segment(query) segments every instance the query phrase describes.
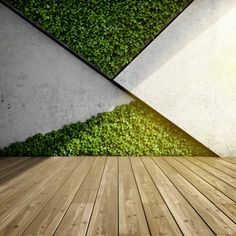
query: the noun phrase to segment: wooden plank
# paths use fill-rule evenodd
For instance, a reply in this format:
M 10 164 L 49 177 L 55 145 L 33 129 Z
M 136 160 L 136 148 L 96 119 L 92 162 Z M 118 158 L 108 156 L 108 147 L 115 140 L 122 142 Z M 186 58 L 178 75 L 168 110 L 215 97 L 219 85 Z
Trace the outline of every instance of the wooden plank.
M 0 164 L 3 160 L 7 159 L 7 156 L 1 156 L 0 159 Z
M 236 179 L 217 169 L 216 168 L 209 165 L 204 162 L 201 161 L 195 158 L 191 157 L 185 157 L 189 160 L 203 169 L 207 171 L 215 176 L 220 179 L 227 183 L 236 188 Z
M 187 180 L 180 174 L 162 158 L 153 158 L 154 161 L 170 180 L 179 191 L 187 200 L 195 210 L 207 224 L 212 230 L 216 235 L 233 235 L 234 232 L 236 232 L 236 225 L 223 213 L 211 202 L 201 193 Z
M 11 203 L 10 201 L 6 207 L 1 201 L 1 203 L 0 207 L 3 209 L 7 208 L 6 209 L 6 211 L 0 215 L 0 224 L 4 222 L 7 218 L 14 214 L 16 214 L 20 211 L 22 206 L 27 205 L 28 201 L 38 194 L 39 190 L 43 189 L 50 179 L 56 175 L 58 171 L 62 170 L 61 169 L 53 168 L 53 170 L 51 169 L 49 173 L 51 174 L 47 176 L 44 176 L 49 178 L 44 178 L 43 182 L 42 182 L 38 185 L 34 186 L 36 187 L 32 189 L 32 192 L 28 193 L 27 194 L 20 203 L 20 205 L 18 199 L 21 199 L 21 196 L 17 195 L 12 198 L 14 199 L 9 199 L 13 201 Z M 66 164 L 71 160 L 67 159 L 69 160 L 60 161 L 59 163 L 61 164 L 61 168 L 63 168 L 65 164 Z M 15 201 L 15 204 L 12 203 Z
M 54 159 L 55 161 L 55 158 L 41 158 L 42 157 L 38 158 L 37 157 L 38 161 L 33 163 L 32 167 L 29 168 L 23 172 L 16 178 L 10 179 L 0 186 L 0 203 L 3 199 L 1 198 L 5 195 L 10 195 L 12 194 L 23 185 L 30 181 L 31 183 L 31 177 L 35 176 L 35 174 L 38 174 L 38 168 L 41 169 L 41 166 L 45 166 L 45 165 L 49 160 L 51 161 Z
M 6 214 L 10 214 L 12 208 L 12 212 L 19 203 L 21 203 L 30 196 L 35 193 L 39 187 L 40 189 L 40 186 L 44 186 L 48 179 L 56 173 L 61 169 L 62 169 L 67 162 L 65 163 L 61 161 L 58 161 L 61 159 L 55 158 L 49 158 L 51 159 L 47 159 L 40 164 L 33 167 L 32 169 L 28 169 L 29 171 L 24 173 L 25 178 L 19 183 L 17 185 L 13 186 L 14 188 L 10 188 L 10 190 L 6 189 L 6 191 L 2 191 L 0 195 L 0 201 L 1 205 L 0 210 L 0 218 L 2 221 L 2 217 Z
M 226 158 L 217 158 L 217 159 L 216 161 L 222 165 L 227 167 L 232 170 L 236 171 L 236 162 L 234 163 L 229 162 L 226 160 L 224 159 Z M 207 160 L 210 160 L 215 161 L 216 158 L 212 157 L 207 157 Z
M 74 198 L 84 179 L 95 160 L 95 157 L 85 157 L 87 158 L 83 161 L 62 186 L 56 194 L 54 195 L 43 209 L 31 223 L 26 230 L 22 235 L 53 235 L 60 223 L 67 210 Z
M 232 170 L 236 171 L 236 163 L 234 164 L 227 161 L 222 158 L 221 157 L 221 161 L 220 159 L 222 165 L 223 165 L 227 167 Z
M 28 163 L 32 161 L 33 160 L 35 159 L 33 158 L 29 158 L 24 157 L 20 158 L 10 158 L 9 162 L 5 163 L 5 165 L 0 167 L 1 168 L 0 171 L 0 179 L 4 178 L 7 175 L 9 175 L 9 173 L 13 173 L 13 172 L 18 170 L 21 166 L 23 166 Z
M 9 158 L 4 158 L 0 163 L 0 172 L 4 171 L 3 170 L 18 164 L 23 161 L 25 161 L 32 158 L 28 157 L 7 157 Z
M 207 182 L 217 189 L 230 198 L 235 202 L 236 202 L 236 189 L 230 185 L 218 178 L 212 174 L 208 172 L 200 167 L 196 165 L 192 162 L 190 162 L 187 158 L 175 157 L 175 159 L 186 167 L 197 175 L 204 179 Z
M 155 165 L 155 162 L 149 158 L 142 158 L 142 159 L 156 186 L 159 191 L 164 199 L 167 205 L 184 235 L 198 236 L 201 235 L 207 236 L 208 235 L 214 235 L 213 233 L 206 224 L 196 212 L 170 181 L 157 165 Z
M 206 163 L 207 164 L 214 167 L 215 168 L 235 178 L 236 178 L 236 165 L 231 164 L 232 167 L 235 167 L 235 170 L 232 169 L 227 167 L 227 166 L 224 165 L 228 163 L 226 162 L 220 158 L 216 158 L 200 157 L 195 157 L 199 160 Z M 230 163 L 227 164 L 230 165 Z
M 222 158 L 223 160 L 233 164 L 236 165 L 236 157 L 226 157 Z
M 125 157 L 120 157 L 119 160 L 119 236 L 139 235 L 146 236 L 150 235 L 145 216 L 143 208 L 141 202 L 140 197 L 134 177 L 132 169 L 130 163 L 129 158 Z
M 27 158 L 26 160 L 18 162 L 14 165 L 7 168 L 0 172 L 0 186 L 2 185 L 11 179 L 16 177 L 18 176 L 29 168 L 31 168 L 34 164 L 38 162 L 38 158 Z
M 132 157 L 130 158 L 132 165 L 137 184 L 146 215 L 146 216 L 151 233 L 151 235 L 159 236 L 162 235 L 182 235 L 182 234 L 177 225 L 161 196 L 144 166 L 140 158 Z
M 213 203 L 223 212 L 235 223 L 236 223 L 236 205 L 234 201 L 233 201 L 221 192 L 208 183 L 203 179 L 197 175 L 195 174 L 186 167 L 173 158 L 171 157 L 164 157 L 163 159 L 165 160 L 186 179 L 196 188 L 203 194 Z
M 82 236 L 86 235 L 86 233 L 96 198 L 106 161 L 106 157 L 98 157 L 95 161 L 78 192 L 77 193 L 72 203 L 68 209 L 59 226 L 54 236 L 78 236 L 76 235 Z
M 104 172 L 98 193 L 94 208 L 89 226 L 88 231 L 86 235 L 90 236 L 93 235 L 97 235 L 118 236 L 118 157 L 109 157 L 107 160 Z
M 235 209 L 236 189 L 232 186 L 196 164 L 188 158 L 172 158 L 164 157 L 156 164 L 148 158 L 135 158 L 119 157 L 109 157 L 106 166 L 104 157 L 95 158 L 95 162 L 86 170 L 86 161 L 81 161 L 85 158 L 53 158 L 45 160 L 39 158 L 34 162 L 11 174 L 9 178 L 3 179 L 3 183 L 0 187 L 0 229 L 0 235 L 82 235 L 143 235 L 214 235 L 207 224 L 209 224 L 216 235 L 234 235 L 236 214 Z M 208 166 L 227 175 L 219 170 L 220 164 L 234 171 L 234 163 L 217 159 L 218 168 L 204 162 Z M 229 222 L 232 231 L 227 230 Z M 196 160 L 202 162 L 200 156 Z M 87 159 L 94 159 L 94 156 Z M 200 213 L 200 218 L 196 212 Z
M 21 235 L 31 222 L 38 214 L 64 183 L 73 173 L 74 169 L 76 169 L 80 163 L 81 159 L 79 161 L 75 158 L 67 158 L 69 159 L 63 158 L 65 159 L 58 160 L 65 163 L 67 162 L 62 171 L 60 171 L 50 178 L 45 182 L 44 186 L 40 186 L 30 197 L 16 207 L 12 214 L 7 217 L 5 221 L 0 224 L 0 235 L 2 236 L 17 235 Z M 52 168 L 53 170 L 53 165 Z
M 220 160 L 218 160 L 218 162 L 227 167 L 230 169 L 234 170 L 235 172 L 236 170 L 236 162 L 234 163 L 229 162 L 224 159 L 225 158 L 220 158 Z M 209 159 L 214 159 L 212 157 Z

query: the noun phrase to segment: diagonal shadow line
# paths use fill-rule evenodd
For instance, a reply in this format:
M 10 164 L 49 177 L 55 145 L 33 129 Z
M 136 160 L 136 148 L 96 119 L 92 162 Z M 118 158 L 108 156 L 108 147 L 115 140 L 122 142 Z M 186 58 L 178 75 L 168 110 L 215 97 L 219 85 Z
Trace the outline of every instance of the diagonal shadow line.
M 120 89 L 135 100 L 139 101 L 145 105 L 159 116 L 167 120 L 184 133 L 200 144 L 208 149 L 216 156 L 218 156 L 218 154 L 217 154 L 208 147 L 193 137 L 188 133 L 175 124 L 165 117 L 152 107 L 144 101 L 142 100 L 120 84 L 114 80 L 116 76 L 111 79 L 111 78 L 102 72 L 96 67 L 90 63 L 83 57 L 82 56 L 77 54 L 72 50 L 65 44 L 57 39 L 49 33 L 43 29 L 40 25 L 30 20 L 26 17 L 18 10 L 14 7 L 4 0 L 0 0 L 1 3 L 6 7 L 15 13 L 21 18 L 30 24 L 35 28 L 39 30 L 42 33 L 47 36 L 56 43 L 62 47 L 78 59 L 82 61 L 91 68 L 101 75 L 111 83 Z M 196 0 L 193 0 L 189 5 L 185 7 L 183 11 L 182 11 L 176 16 L 174 18 L 170 23 L 166 26 L 162 30 L 156 37 L 156 38 L 178 17 Z M 149 45 L 153 42 L 153 40 L 148 44 L 146 46 L 135 58 Z M 126 66 L 127 67 L 132 61 Z
M 159 35 L 181 15 L 195 0 L 191 0 L 184 8 L 173 17 L 168 20 L 166 25 L 160 30 L 156 36 L 142 47 L 137 54 L 133 57 L 131 61 L 125 65 L 117 72 L 116 72 L 114 76 L 109 76 L 101 71 L 97 66 L 89 62 L 83 55 L 76 53 L 71 49 L 66 44 L 59 40 L 50 33 L 43 29 L 39 24 L 32 20 L 28 18 L 20 11 L 5 0 L 0 0 L 3 4 L 22 18 L 40 31 L 62 47 L 69 52 L 74 56 L 85 63 L 86 64 L 91 68 L 101 75 L 105 78 L 110 80 L 114 80 L 124 69 L 130 65 L 135 58 L 139 56 L 140 53 L 145 50 L 148 45 L 152 43 Z
M 232 4 L 235 4 L 234 0 L 230 0 L 222 7 L 222 2 L 218 0 L 218 1 L 207 0 L 203 1 L 199 0 L 195 0 L 187 10 L 186 14 L 182 14 L 172 25 L 157 38 L 153 40 L 142 54 L 134 60 L 133 60 L 131 65 L 123 70 L 114 80 L 131 90 L 135 89 L 135 88 L 163 66 L 168 63 L 171 59 L 190 44 L 197 38 L 218 21 L 222 17 L 226 14 L 232 9 Z M 134 78 L 131 82 L 131 75 Z M 147 62 L 143 63 L 144 59 Z

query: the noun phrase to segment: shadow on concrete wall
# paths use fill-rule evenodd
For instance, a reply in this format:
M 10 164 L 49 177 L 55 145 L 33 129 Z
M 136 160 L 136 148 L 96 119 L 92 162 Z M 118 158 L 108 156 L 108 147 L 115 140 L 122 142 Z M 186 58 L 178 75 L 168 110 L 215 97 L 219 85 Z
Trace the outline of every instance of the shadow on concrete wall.
M 168 28 L 164 31 L 125 69 L 115 78 L 115 81 L 131 91 L 137 87 L 141 83 L 165 64 L 179 52 L 189 45 L 193 40 L 197 38 L 235 6 L 235 0 L 221 1 L 223 0 L 195 0 Z
M 84 63 L 79 60 L 19 16 L 0 3 L 0 87 L 0 148 L 7 146 L 12 142 L 21 141 L 37 133 L 45 133 L 60 128 L 64 125 L 78 121 L 84 121 L 94 115 L 103 112 L 112 110 L 115 106 L 129 102 L 133 99 Z

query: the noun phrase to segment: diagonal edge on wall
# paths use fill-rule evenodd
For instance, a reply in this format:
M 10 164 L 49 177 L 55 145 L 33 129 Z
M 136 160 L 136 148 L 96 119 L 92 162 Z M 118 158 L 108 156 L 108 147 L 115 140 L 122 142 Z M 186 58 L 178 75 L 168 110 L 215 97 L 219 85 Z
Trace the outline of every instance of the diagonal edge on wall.
M 135 58 L 139 56 L 139 54 L 143 51 L 156 39 L 157 39 L 160 34 L 168 27 L 185 11 L 195 0 L 191 0 L 184 8 L 171 19 L 169 21 L 159 32 L 151 41 L 144 45 L 140 51 L 134 56 L 130 62 L 123 67 L 112 77 L 111 77 L 104 73 L 97 67 L 93 64 L 88 61 L 85 57 L 77 53 L 76 53 L 71 49 L 64 43 L 61 41 L 57 39 L 51 34 L 45 30 L 37 23 L 24 16 L 23 13 L 10 4 L 5 0 L 1 0 L 2 3 L 21 17 L 29 23 L 35 27 L 50 38 L 51 39 L 62 47 L 80 60 L 81 60 L 90 67 L 100 74 L 105 78 L 110 80 L 114 80 L 124 69 L 130 65 Z
M 28 19 L 22 15 L 19 11 L 15 9 L 7 3 L 3 1 L 2 2 L 3 4 L 19 16 L 36 28 L 42 33 L 49 37 L 51 39 L 66 50 L 74 56 L 85 63 L 86 64 L 91 68 L 95 70 L 98 73 L 104 78 L 117 87 L 136 100 L 138 100 L 144 104 L 160 116 L 166 119 L 172 123 L 174 122 L 172 122 L 157 111 L 148 104 L 132 93 L 127 89 L 125 88 L 120 84 L 113 80 L 112 80 L 107 76 L 101 72 L 96 68 L 95 68 L 92 66 L 85 60 L 79 56 L 70 49 L 64 44 L 56 39 L 38 25 Z M 195 140 L 202 144 L 202 145 L 206 147 L 206 146 L 197 140 L 178 126 L 174 124 L 175 126 L 191 137 Z M 215 155 L 217 156 L 216 152 Z M 176 15 L 175 19 L 177 17 Z M 167 27 L 166 25 L 165 29 Z M 207 147 L 208 149 L 210 148 L 208 147 Z

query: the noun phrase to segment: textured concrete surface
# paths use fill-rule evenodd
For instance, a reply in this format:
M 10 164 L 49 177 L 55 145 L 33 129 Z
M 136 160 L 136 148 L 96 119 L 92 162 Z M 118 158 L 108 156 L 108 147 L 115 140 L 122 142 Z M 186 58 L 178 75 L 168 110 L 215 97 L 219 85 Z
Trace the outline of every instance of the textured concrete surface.
M 163 115 L 221 156 L 236 156 L 236 39 L 236 0 L 195 0 L 190 6 L 121 73 L 115 80 L 138 97 L 146 102 Z
M 60 128 L 65 124 L 78 121 L 79 120 L 83 121 L 98 113 L 111 110 L 117 105 L 130 102 L 131 98 L 122 91 L 103 78 L 85 64 L 74 57 L 47 37 L 0 3 L 0 106 L 0 148 L 16 141 L 21 141 L 39 132 L 46 132 Z

